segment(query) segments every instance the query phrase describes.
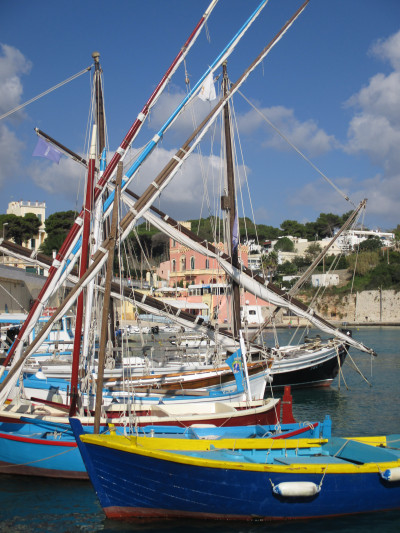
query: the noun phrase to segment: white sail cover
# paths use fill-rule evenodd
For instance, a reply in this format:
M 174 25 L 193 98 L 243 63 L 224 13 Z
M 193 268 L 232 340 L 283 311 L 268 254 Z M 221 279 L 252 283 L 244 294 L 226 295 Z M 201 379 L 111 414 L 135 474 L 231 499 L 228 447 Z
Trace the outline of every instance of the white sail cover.
M 237 283 L 247 291 L 259 298 L 273 305 L 285 308 L 293 312 L 297 316 L 307 319 L 316 327 L 320 330 L 335 337 L 364 352 L 375 355 L 374 350 L 357 341 L 342 331 L 329 324 L 314 313 L 312 309 L 303 309 L 290 300 L 272 290 L 269 284 L 264 285 L 244 272 L 236 268 L 220 255 L 200 243 L 196 242 L 186 235 L 163 220 L 148 211 L 144 215 L 145 219 L 161 231 L 165 233 L 181 244 L 211 258 L 216 259 L 221 267 L 231 279 Z M 131 201 L 124 196 L 124 201 Z

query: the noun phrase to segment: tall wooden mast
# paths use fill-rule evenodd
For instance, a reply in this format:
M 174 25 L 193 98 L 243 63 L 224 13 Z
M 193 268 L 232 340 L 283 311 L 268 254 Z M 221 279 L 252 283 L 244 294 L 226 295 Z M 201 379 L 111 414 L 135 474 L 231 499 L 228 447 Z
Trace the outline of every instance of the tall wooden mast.
M 226 160 L 227 182 L 227 196 L 223 197 L 222 204 L 223 209 L 225 209 L 227 217 L 227 232 L 228 254 L 231 258 L 232 266 L 239 268 L 238 252 L 239 238 L 239 229 L 236 205 L 236 198 L 234 168 L 231 132 L 231 124 L 229 106 L 228 100 L 224 105 L 224 126 L 225 140 Z M 240 286 L 235 282 L 232 283 L 232 325 L 233 335 L 237 338 L 241 326 L 240 309 Z M 223 65 L 223 94 L 225 98 L 229 91 L 229 84 L 226 61 Z
M 102 89 L 101 80 L 101 70 L 99 58 L 100 58 L 100 53 L 96 51 L 92 53 L 92 57 L 94 61 L 95 70 L 94 75 L 94 83 L 96 104 L 95 109 L 95 123 L 97 124 L 98 138 L 98 153 L 100 157 L 105 147 L 105 131 L 104 108 L 103 93 Z

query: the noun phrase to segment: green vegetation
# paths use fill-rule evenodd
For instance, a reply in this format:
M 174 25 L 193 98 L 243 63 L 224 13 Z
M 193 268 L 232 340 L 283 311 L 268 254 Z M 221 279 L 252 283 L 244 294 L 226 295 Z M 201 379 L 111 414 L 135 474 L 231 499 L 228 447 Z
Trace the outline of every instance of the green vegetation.
M 374 252 L 366 251 L 358 253 L 358 259 L 354 253 L 348 257 L 350 271 L 355 272 L 354 284 L 357 290 L 390 289 L 400 290 L 400 252 L 384 250 L 383 252 Z
M 74 222 L 77 215 L 75 211 L 70 210 L 65 212 L 57 212 L 49 216 L 45 221 L 45 227 L 47 236 L 40 248 L 41 252 L 51 257 L 53 250 L 58 252 Z
M 21 245 L 27 242 L 38 234 L 41 223 L 38 217 L 32 213 L 28 213 L 23 217 L 11 214 L 0 215 L 0 223 L 2 230 L 6 239 L 13 239 L 15 243 Z
M 262 270 L 275 280 L 278 284 L 282 282 L 282 277 L 301 275 L 321 251 L 320 245 L 312 241 L 325 236 L 332 236 L 335 230 L 341 226 L 351 213 L 346 213 L 341 216 L 330 213 L 321 213 L 315 221 L 302 224 L 294 220 L 284 220 L 280 228 L 264 225 L 256 225 L 248 218 L 239 219 L 240 240 L 254 239 L 262 244 L 269 240 L 278 240 L 273 251 L 262 256 Z M 400 223 L 393 231 L 396 237 L 395 248 L 382 250 L 380 238 L 373 237 L 361 243 L 358 252 L 339 258 L 333 255 L 326 256 L 317 268 L 319 272 L 328 271 L 333 264 L 334 269 L 348 270 L 352 278 L 345 286 L 330 288 L 329 292 L 340 294 L 351 290 L 356 291 L 376 289 L 382 288 L 400 290 L 400 227 Z M 168 259 L 169 238 L 144 222 L 136 227 L 127 240 L 126 247 L 137 263 L 145 256 L 158 262 Z M 18 244 L 24 244 L 37 235 L 41 223 L 36 215 L 29 213 L 22 217 L 9 214 L 0 215 L 0 229 L 6 238 L 12 239 Z M 54 250 L 59 250 L 75 220 L 77 214 L 73 211 L 52 213 L 45 221 L 47 237 L 40 249 L 42 253 L 51 256 Z M 222 219 L 209 217 L 196 220 L 190 220 L 192 231 L 202 239 L 213 242 L 222 240 Z M 294 248 L 293 242 L 287 235 L 311 240 L 304 257 L 296 256 L 293 260 L 278 264 L 278 251 L 292 252 Z M 305 293 L 311 288 L 304 289 Z
M 277 242 L 274 247 L 274 251 L 292 252 L 294 251 L 294 244 L 292 240 L 287 237 L 281 237 Z

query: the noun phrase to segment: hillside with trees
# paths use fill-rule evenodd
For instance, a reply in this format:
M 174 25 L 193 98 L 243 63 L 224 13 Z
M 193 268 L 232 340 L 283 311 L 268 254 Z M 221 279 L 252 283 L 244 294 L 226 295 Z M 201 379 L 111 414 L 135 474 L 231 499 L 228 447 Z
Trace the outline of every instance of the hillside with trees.
M 340 228 L 348 217 L 349 213 L 338 215 L 330 213 L 321 213 L 314 222 L 300 223 L 294 220 L 284 220 L 279 228 L 262 224 L 256 225 L 248 218 L 239 218 L 239 229 L 241 242 L 253 241 L 261 243 L 278 240 L 273 250 L 262 255 L 262 270 L 277 283 L 281 285 L 283 276 L 301 275 L 312 262 L 321 250 L 320 245 L 314 241 L 326 237 L 332 237 L 336 230 Z M 350 290 L 393 289 L 400 290 L 400 224 L 393 231 L 396 237 L 396 247 L 383 250 L 381 240 L 373 237 L 361 243 L 357 251 L 348 255 L 337 256 L 329 255 L 325 257 L 323 264 L 319 265 L 317 271 L 327 271 L 334 265 L 335 269 L 348 270 L 350 281 L 340 288 L 329 288 L 333 292 L 345 292 Z M 124 262 L 127 267 L 133 260 L 136 268 L 144 260 L 155 266 L 168 258 L 169 246 L 169 238 L 147 223 L 142 223 L 132 231 L 124 247 Z M 51 257 L 53 250 L 58 251 L 65 239 L 76 218 L 76 211 L 55 212 L 45 220 L 46 239 L 39 250 Z M 6 238 L 12 239 L 19 244 L 25 244 L 38 233 L 40 221 L 36 215 L 29 213 L 22 217 L 9 214 L 0 215 L 0 225 Z M 205 240 L 212 242 L 223 240 L 223 228 L 222 219 L 209 217 L 190 220 L 192 231 Z M 305 254 L 279 264 L 278 259 L 278 252 L 294 252 L 294 244 L 288 235 L 311 241 Z

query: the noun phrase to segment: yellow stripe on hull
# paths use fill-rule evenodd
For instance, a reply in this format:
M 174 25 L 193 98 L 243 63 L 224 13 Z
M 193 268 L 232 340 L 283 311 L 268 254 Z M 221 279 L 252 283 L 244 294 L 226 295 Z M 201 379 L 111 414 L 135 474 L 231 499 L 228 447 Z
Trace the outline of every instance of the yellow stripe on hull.
M 350 463 L 339 464 L 327 462 L 315 464 L 310 456 L 310 463 L 293 463 L 286 465 L 227 461 L 197 457 L 171 452 L 197 451 L 247 449 L 302 449 L 312 447 L 316 448 L 328 440 L 324 439 L 289 439 L 285 440 L 259 439 L 260 443 L 254 439 L 228 439 L 217 441 L 203 441 L 180 439 L 142 437 L 126 437 L 115 435 L 93 435 L 85 434 L 80 437 L 82 442 L 125 452 L 172 462 L 202 467 L 248 471 L 306 474 L 345 474 L 378 473 L 390 468 L 400 467 L 400 460 L 380 463 L 374 462 L 358 465 Z M 368 437 L 351 439 L 375 445 L 386 445 L 386 437 Z M 293 456 L 293 461 L 297 460 Z

